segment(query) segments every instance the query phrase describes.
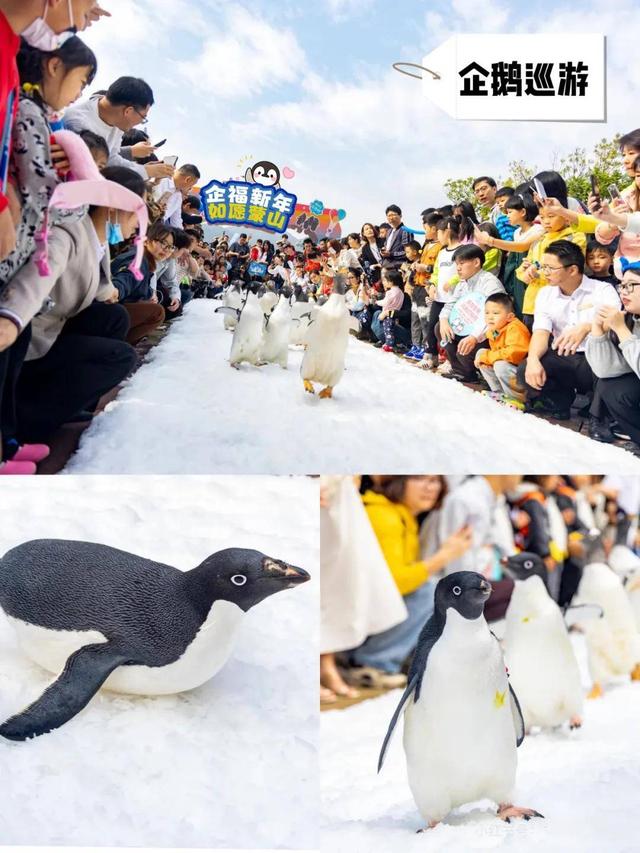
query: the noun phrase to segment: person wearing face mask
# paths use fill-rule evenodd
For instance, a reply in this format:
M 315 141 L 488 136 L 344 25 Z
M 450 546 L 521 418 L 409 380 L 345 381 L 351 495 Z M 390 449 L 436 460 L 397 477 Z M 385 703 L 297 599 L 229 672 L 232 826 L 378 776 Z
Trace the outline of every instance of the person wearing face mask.
M 20 46 L 20 35 L 31 46 L 44 51 L 53 51 L 59 48 L 64 40 L 78 30 L 83 30 L 92 23 L 109 14 L 94 0 L 0 0 L 0 261 L 16 248 L 16 226 L 19 220 L 19 204 L 17 196 L 8 181 L 12 126 L 18 109 L 19 93 L 19 78 L 16 59 Z

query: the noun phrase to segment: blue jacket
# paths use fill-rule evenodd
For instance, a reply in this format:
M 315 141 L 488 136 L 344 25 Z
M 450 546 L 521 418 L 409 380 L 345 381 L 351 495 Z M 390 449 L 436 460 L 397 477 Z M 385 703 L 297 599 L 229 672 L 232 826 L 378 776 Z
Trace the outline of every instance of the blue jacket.
M 138 281 L 128 267 L 134 259 L 136 251 L 134 247 L 118 255 L 111 263 L 112 282 L 119 294 L 119 302 L 134 302 L 150 300 L 153 292 L 152 283 L 154 275 L 150 268 L 148 260 L 144 257 L 141 268 L 143 279 Z

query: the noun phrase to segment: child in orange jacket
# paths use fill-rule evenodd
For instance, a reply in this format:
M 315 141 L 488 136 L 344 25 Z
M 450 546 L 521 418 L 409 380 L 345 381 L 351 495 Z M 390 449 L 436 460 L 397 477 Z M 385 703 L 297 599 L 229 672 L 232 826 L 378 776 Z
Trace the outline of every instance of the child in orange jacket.
M 531 335 L 527 327 L 515 317 L 513 300 L 507 293 L 496 293 L 488 296 L 485 305 L 485 316 L 489 349 L 480 349 L 476 355 L 475 364 L 490 388 L 489 394 L 495 399 L 516 408 L 524 408 L 526 392 L 524 387 L 517 382 L 517 366 L 527 357 Z

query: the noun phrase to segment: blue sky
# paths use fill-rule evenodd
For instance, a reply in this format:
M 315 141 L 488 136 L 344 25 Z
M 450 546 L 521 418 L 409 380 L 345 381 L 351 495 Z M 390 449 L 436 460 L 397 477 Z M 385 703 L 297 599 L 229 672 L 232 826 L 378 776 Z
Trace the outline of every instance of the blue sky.
M 382 221 L 386 203 L 401 204 L 407 224 L 415 226 L 424 207 L 444 202 L 443 179 L 478 174 L 506 175 L 509 160 L 523 159 L 541 168 L 550 168 L 578 144 L 590 148 L 598 139 L 639 125 L 637 107 L 640 73 L 635 40 L 640 17 L 635 1 L 623 0 L 606 6 L 599 0 L 584 0 L 581 4 L 541 2 L 514 5 L 498 0 L 452 0 L 426 3 L 415 0 L 316 0 L 312 2 L 249 0 L 104 0 L 115 17 L 92 28 L 86 37 L 98 54 L 101 69 L 94 88 L 106 88 L 115 77 L 126 73 L 142 76 L 153 86 L 157 101 L 149 126 L 153 139 L 169 138 L 163 151 L 200 165 L 207 180 L 239 175 L 248 162 L 267 159 L 296 170 L 296 177 L 283 185 L 306 203 L 319 198 L 328 206 L 347 209 L 347 230 L 357 229 L 364 220 Z M 579 26 L 581 32 L 602 32 L 608 36 L 608 120 L 607 124 L 456 122 L 422 96 L 420 84 L 391 70 L 393 60 L 419 60 L 455 32 L 566 32 L 569 36 Z

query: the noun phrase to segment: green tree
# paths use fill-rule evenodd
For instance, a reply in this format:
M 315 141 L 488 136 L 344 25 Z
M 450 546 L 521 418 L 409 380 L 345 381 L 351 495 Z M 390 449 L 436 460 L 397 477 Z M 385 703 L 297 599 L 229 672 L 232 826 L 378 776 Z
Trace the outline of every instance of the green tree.
M 473 203 L 475 202 L 475 198 L 472 187 L 474 176 L 462 179 L 449 179 L 444 182 L 444 189 L 448 198 L 452 204 L 457 204 L 462 201 L 467 200 Z

